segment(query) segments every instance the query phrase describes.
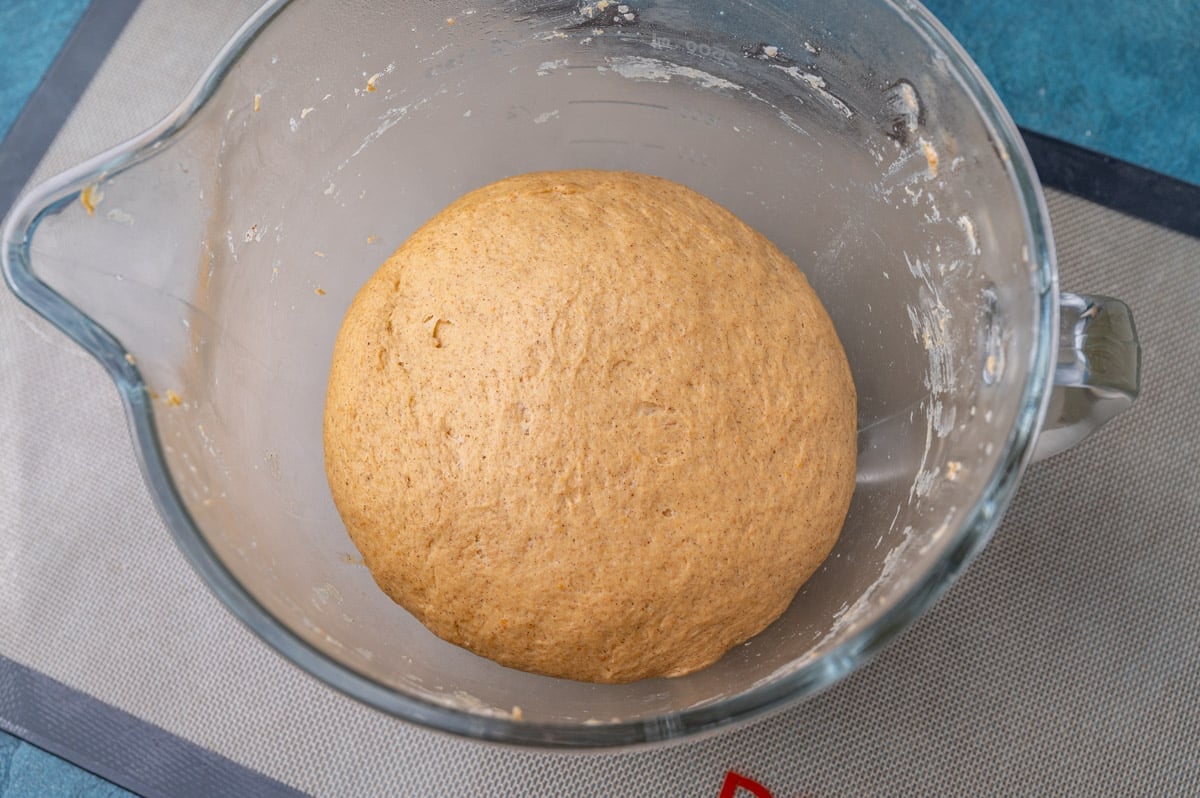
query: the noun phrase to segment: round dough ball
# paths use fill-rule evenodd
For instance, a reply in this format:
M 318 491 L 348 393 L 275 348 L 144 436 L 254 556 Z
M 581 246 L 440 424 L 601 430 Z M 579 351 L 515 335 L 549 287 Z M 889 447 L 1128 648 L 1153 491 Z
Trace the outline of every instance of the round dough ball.
M 379 586 L 440 637 L 508 666 L 559 677 L 606 683 L 680 675 L 705 667 L 776 620 L 833 547 L 847 512 L 855 480 L 856 396 L 846 358 L 830 319 L 799 269 L 772 244 L 725 209 L 680 184 L 636 173 L 581 170 L 530 174 L 506 179 L 464 195 L 419 229 L 359 291 L 336 341 L 327 399 L 324 435 L 327 475 L 346 528 Z

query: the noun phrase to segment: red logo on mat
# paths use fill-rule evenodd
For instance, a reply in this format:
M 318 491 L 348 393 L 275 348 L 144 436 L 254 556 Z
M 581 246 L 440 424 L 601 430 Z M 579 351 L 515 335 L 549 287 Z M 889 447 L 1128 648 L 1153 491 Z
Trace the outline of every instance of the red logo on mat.
M 772 793 L 764 786 L 734 771 L 728 771 L 723 782 L 718 798 L 746 798 L 746 793 L 755 798 L 773 798 Z

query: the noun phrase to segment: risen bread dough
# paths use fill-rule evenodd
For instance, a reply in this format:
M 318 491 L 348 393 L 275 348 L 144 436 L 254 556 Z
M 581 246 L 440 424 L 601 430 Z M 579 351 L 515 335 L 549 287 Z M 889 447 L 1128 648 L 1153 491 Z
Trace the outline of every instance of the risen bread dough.
M 719 205 L 674 182 L 630 172 L 566 171 L 515 176 L 464 195 L 417 231 L 359 291 L 337 337 L 324 418 L 326 465 L 331 491 L 350 535 L 380 587 L 438 635 L 507 666 L 571 679 L 612 682 L 685 674 L 705 666 L 776 619 L 835 544 L 855 485 L 856 397 L 847 362 L 829 317 L 797 267 L 769 242 Z

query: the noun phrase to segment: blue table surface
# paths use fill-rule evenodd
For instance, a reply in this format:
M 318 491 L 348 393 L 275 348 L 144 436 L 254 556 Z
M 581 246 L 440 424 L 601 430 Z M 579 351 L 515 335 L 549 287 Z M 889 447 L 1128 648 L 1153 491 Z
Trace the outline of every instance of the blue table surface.
M 963 0 L 927 0 L 926 4 L 973 56 L 1019 125 L 1200 185 L 1200 94 L 1194 86 L 1200 70 L 1200 0 L 1159 0 L 1150 4 L 1125 0 L 1048 0 L 1042 4 L 1014 0 L 974 3 Z M 6 133 L 88 5 L 88 0 L 0 0 L 0 138 Z M 0 731 L 0 798 L 35 796 L 125 796 L 129 793 L 17 738 Z
M 27 99 L 33 92 L 88 4 L 90 0 L 0 0 L 0 140 L 5 135 Z

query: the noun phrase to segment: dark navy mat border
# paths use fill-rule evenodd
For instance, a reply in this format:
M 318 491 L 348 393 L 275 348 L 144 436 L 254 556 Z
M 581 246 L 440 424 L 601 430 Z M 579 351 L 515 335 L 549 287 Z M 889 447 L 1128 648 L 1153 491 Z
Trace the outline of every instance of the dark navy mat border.
M 0 146 L 0 219 L 4 216 L 34 171 L 140 2 L 140 0 L 92 0 L 30 98 L 13 123 Z
M 1039 133 L 1022 129 L 1022 135 L 1043 185 L 1066 192 L 1112 209 L 1194 237 L 1200 237 L 1200 186 L 1100 153 Z
M 143 795 L 198 796 L 225 795 L 269 796 L 298 794 L 291 788 L 0 655 L 0 728 L 129 790 Z M 8 212 L 141 0 L 96 0 L 92 2 L 0 146 L 0 218 Z M 1043 184 L 1188 235 L 1200 237 L 1200 187 L 1033 131 L 1021 130 Z
M 0 656 L 0 728 L 138 795 L 209 798 L 214 796 L 297 796 L 303 793 L 203 748 L 6 658 Z

